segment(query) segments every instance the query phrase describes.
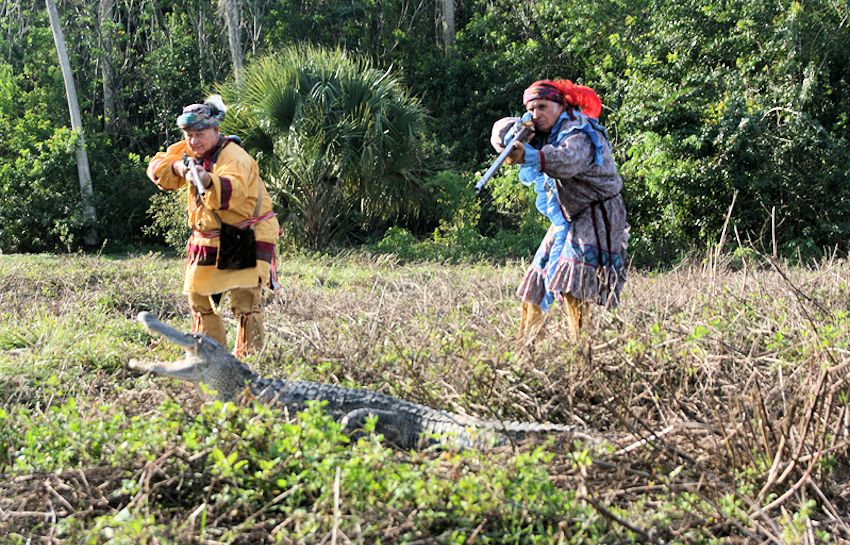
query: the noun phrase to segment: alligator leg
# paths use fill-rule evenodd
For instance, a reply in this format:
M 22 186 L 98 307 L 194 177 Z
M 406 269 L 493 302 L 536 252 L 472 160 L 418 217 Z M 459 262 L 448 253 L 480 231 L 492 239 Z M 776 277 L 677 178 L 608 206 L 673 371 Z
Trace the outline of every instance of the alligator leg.
M 398 423 L 398 414 L 385 410 L 370 408 L 359 408 L 349 412 L 342 418 L 341 423 L 345 433 L 354 439 L 364 436 L 364 430 L 367 418 L 377 416 L 378 420 L 375 427 L 375 432 L 383 435 L 385 441 L 405 450 L 417 447 L 419 436 L 417 430 L 411 430 L 409 422 Z

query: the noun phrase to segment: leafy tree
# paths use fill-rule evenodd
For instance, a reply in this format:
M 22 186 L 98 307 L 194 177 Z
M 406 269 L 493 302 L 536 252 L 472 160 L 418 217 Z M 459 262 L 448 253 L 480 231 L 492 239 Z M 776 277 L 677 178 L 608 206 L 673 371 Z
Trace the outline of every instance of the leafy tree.
M 680 252 L 691 241 L 716 241 L 733 193 L 739 193 L 733 220 L 740 239 L 772 247 L 775 225 L 776 244 L 809 250 L 842 243 L 850 215 L 850 190 L 845 182 L 850 170 L 850 155 L 846 152 L 847 127 L 836 123 L 842 115 L 833 108 L 829 96 L 844 93 L 834 84 L 849 77 L 846 48 L 837 45 L 850 38 L 834 5 L 827 3 L 763 3 L 740 0 L 721 4 L 701 1 L 655 3 L 654 18 L 631 23 L 639 29 L 630 40 L 613 40 L 616 55 L 626 60 L 626 78 L 617 85 L 620 103 L 615 122 L 630 129 L 621 142 L 628 155 L 623 162 L 623 172 L 630 184 L 630 201 L 635 204 L 638 239 L 651 252 L 670 240 Z
M 315 234 L 299 240 L 317 246 L 397 224 L 419 235 L 456 224 L 493 237 L 503 230 L 529 234 L 542 227 L 516 209 L 526 198 L 513 181 L 493 185 L 489 196 L 475 204 L 455 189 L 493 158 L 487 139 L 493 120 L 520 111 L 519 97 L 526 84 L 541 77 L 566 77 L 596 88 L 605 103 L 602 121 L 609 129 L 624 179 L 632 229 L 633 256 L 643 264 L 667 263 L 685 251 L 716 241 L 733 195 L 737 195 L 730 240 L 750 241 L 791 255 L 837 245 L 846 248 L 850 235 L 850 152 L 850 48 L 847 3 L 827 1 L 612 0 L 608 2 L 469 0 L 454 3 L 455 38 L 448 56 L 439 18 L 449 14 L 444 1 L 368 0 L 303 2 L 180 0 L 171 3 L 122 0 L 57 0 L 57 5 L 77 83 L 81 120 L 87 139 L 100 230 L 108 240 L 133 243 L 145 239 L 137 211 L 146 207 L 151 188 L 138 167 L 140 159 L 180 137 L 173 121 L 183 105 L 197 101 L 233 74 L 229 42 L 246 44 L 247 60 L 261 58 L 264 52 L 309 43 L 372 58 L 372 68 L 392 67 L 392 78 L 422 99 L 415 134 L 417 157 L 405 171 L 399 186 L 390 185 L 366 158 L 360 174 L 323 187 L 305 180 L 335 178 L 351 160 L 311 162 L 311 157 L 354 157 L 364 145 L 356 139 L 336 138 L 322 126 L 310 140 L 306 125 L 266 132 L 279 144 L 299 134 L 298 141 L 279 149 L 307 151 L 287 164 L 303 191 L 277 197 L 302 228 Z M 60 120 L 65 118 L 63 86 L 43 2 L 0 2 L 0 57 L 5 65 L 2 85 L 14 86 L 13 99 L 0 114 L 0 188 L 0 250 L 74 248 L 83 237 L 81 211 L 70 205 L 75 174 Z M 241 19 L 228 30 L 215 5 L 240 6 Z M 422 155 L 442 160 L 428 165 L 444 174 L 433 177 L 422 167 Z M 33 164 L 52 165 L 49 173 L 72 178 L 55 180 Z M 132 209 L 126 224 L 113 211 Z M 274 167 L 273 152 L 267 152 L 263 169 Z M 387 194 L 366 192 L 373 187 L 384 187 Z M 27 242 L 27 229 L 38 231 Z

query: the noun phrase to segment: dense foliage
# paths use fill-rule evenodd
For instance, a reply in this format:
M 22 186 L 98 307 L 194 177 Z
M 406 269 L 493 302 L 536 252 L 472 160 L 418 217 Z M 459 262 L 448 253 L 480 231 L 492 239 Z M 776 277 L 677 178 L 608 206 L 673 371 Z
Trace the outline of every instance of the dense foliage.
M 376 194 L 364 219 L 360 206 L 343 209 L 330 243 L 383 239 L 383 230 L 394 223 L 417 236 L 461 230 L 473 238 L 522 231 L 532 222 L 512 206 L 518 201 L 528 208 L 527 194 L 515 184 L 510 205 L 488 193 L 479 201 L 440 185 L 442 180 L 472 180 L 493 156 L 486 141 L 490 125 L 497 118 L 518 112 L 521 89 L 538 77 L 567 77 L 597 88 L 606 106 L 601 121 L 609 128 L 625 182 L 633 233 L 633 257 L 646 264 L 669 262 L 688 249 L 717 241 L 734 199 L 726 239 L 730 244 L 751 243 L 788 255 L 810 256 L 835 245 L 845 249 L 850 232 L 849 76 L 847 3 L 826 1 L 611 0 L 607 2 L 472 0 L 456 2 L 454 43 L 447 44 L 435 20 L 441 3 L 355 0 L 347 3 L 252 0 L 241 5 L 241 35 L 249 70 L 257 71 L 289 46 L 313 43 L 312 54 L 320 58 L 338 48 L 388 74 L 406 88 L 399 96 L 419 97 L 428 118 L 417 137 L 424 147 L 417 152 L 429 168 L 413 169 L 396 190 Z M 151 187 L 142 174 L 143 158 L 180 136 L 173 123 L 180 106 L 197 100 L 217 87 L 237 97 L 224 23 L 214 3 L 204 0 L 174 2 L 69 0 L 59 3 L 81 103 L 91 158 L 101 235 L 117 245 L 163 239 L 146 230 Z M 67 132 L 64 93 L 43 3 L 11 0 L 0 3 L 0 251 L 68 250 L 80 246 L 82 227 L 71 137 Z M 343 146 L 325 158 L 337 163 L 353 151 Z M 291 197 L 274 195 L 285 213 Z M 162 216 L 160 199 L 149 214 Z M 381 186 L 377 172 L 367 186 Z M 461 198 L 446 208 L 449 193 Z M 296 174 L 309 179 L 306 164 Z

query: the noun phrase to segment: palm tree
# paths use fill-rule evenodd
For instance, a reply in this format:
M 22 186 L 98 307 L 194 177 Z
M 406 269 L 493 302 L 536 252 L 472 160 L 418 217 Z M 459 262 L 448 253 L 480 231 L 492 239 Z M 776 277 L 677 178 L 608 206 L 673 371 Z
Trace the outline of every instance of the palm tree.
M 240 83 L 218 89 L 230 106 L 224 129 L 243 136 L 245 146 L 257 156 L 265 178 L 278 203 L 285 206 L 302 242 L 314 248 L 324 248 L 338 235 L 355 226 L 366 229 L 401 218 L 412 219 L 419 214 L 427 191 L 421 182 L 427 174 L 419 139 L 425 122 L 425 113 L 419 102 L 408 94 L 392 72 L 378 70 L 367 60 L 342 51 L 303 46 L 290 48 L 258 59 L 246 68 Z

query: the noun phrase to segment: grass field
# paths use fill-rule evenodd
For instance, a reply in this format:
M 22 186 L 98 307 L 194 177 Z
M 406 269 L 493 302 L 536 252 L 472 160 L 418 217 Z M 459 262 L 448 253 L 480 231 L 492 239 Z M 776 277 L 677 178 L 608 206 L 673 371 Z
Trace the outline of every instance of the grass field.
M 134 316 L 146 309 L 184 331 L 192 325 L 181 289 L 181 260 L 159 256 L 0 256 L 0 543 L 326 543 L 492 544 L 515 543 L 850 543 L 850 263 L 836 258 L 804 270 L 758 260 L 737 264 L 691 261 L 663 274 L 632 271 L 619 310 L 596 314 L 591 332 L 577 343 L 569 341 L 564 317 L 556 311 L 547 317 L 545 338 L 533 344 L 513 340 L 520 313 L 513 293 L 524 267 L 519 263 L 496 265 L 401 264 L 393 259 L 353 253 L 332 257 L 292 257 L 279 264 L 283 288 L 270 295 L 266 308 L 267 348 L 246 362 L 263 375 L 368 388 L 438 408 L 489 418 L 546 421 L 577 426 L 600 440 L 595 446 L 565 437 L 548 437 L 486 451 L 396 451 L 373 436 L 351 440 L 316 407 L 292 417 L 257 405 L 240 407 L 207 402 L 189 385 L 127 371 L 130 358 L 175 360 L 180 352 L 147 334 Z

